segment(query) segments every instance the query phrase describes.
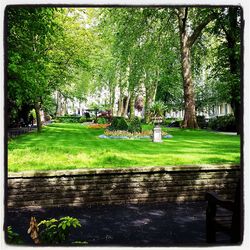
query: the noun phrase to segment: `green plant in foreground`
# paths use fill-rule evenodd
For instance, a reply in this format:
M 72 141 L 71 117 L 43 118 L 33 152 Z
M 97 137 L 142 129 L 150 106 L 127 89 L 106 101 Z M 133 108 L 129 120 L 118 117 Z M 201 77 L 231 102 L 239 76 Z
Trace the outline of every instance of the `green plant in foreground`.
M 68 216 L 64 217 L 63 217 L 58 220 L 54 218 L 53 218 L 49 220 L 45 220 L 41 221 L 38 225 L 40 230 L 39 236 L 40 240 L 43 244 L 60 244 L 65 243 L 68 241 L 70 230 L 73 226 L 73 228 L 81 227 L 81 225 L 78 219 Z
M 11 226 L 8 226 L 7 229 L 7 243 L 10 244 L 19 244 L 23 243 L 19 234 L 14 232 Z

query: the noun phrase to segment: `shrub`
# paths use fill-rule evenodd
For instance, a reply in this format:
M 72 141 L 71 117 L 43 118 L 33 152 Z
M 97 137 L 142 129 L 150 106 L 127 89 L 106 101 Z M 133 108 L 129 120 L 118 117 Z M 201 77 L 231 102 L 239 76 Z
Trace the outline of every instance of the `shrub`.
M 7 243 L 10 244 L 19 244 L 23 243 L 23 242 L 19 234 L 13 231 L 13 230 L 11 226 L 8 226 L 7 229 Z
M 81 116 L 71 116 L 67 115 L 65 116 L 61 116 L 57 117 L 57 120 L 62 123 L 79 123 L 81 118 Z
M 207 128 L 208 124 L 208 123 L 205 118 L 205 116 L 198 116 L 196 117 L 199 128 L 204 129 L 202 128 Z
M 72 228 L 81 227 L 81 225 L 78 219 L 68 216 L 59 219 L 59 220 L 55 219 L 45 220 L 41 221 L 38 225 L 40 233 L 39 232 L 39 237 L 42 243 L 49 244 L 59 244 L 66 243 L 68 240 L 71 227 Z
M 142 128 L 140 119 L 138 117 L 134 117 L 131 121 L 129 125 L 128 130 L 130 133 L 134 133 L 136 132 L 140 133 L 142 132 Z
M 210 119 L 208 123 L 208 127 L 212 129 L 213 130 L 219 131 L 232 132 L 236 132 L 236 123 L 234 115 L 230 114 L 231 115 L 227 115 L 214 118 Z
M 100 124 L 107 124 L 108 122 L 106 118 L 102 117 L 98 118 L 97 119 L 97 123 Z
M 175 121 L 169 122 L 171 123 L 167 126 L 170 127 L 174 127 L 178 128 L 182 126 L 181 125 L 182 121 L 177 120 Z
M 168 126 L 173 122 L 173 118 L 163 118 L 162 125 L 167 126 Z
M 128 130 L 128 124 L 124 117 L 114 117 L 112 120 L 111 126 L 109 126 L 109 130 Z
M 79 119 L 80 124 L 81 123 L 86 122 L 88 120 L 86 118 L 82 117 Z

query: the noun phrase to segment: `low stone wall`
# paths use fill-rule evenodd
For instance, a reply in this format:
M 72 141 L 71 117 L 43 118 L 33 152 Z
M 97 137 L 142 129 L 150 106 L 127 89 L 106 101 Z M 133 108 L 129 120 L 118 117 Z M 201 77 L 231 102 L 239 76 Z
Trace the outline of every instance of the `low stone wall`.
M 205 192 L 210 190 L 219 193 L 225 198 L 232 198 L 233 196 L 237 181 L 240 175 L 240 166 L 224 165 L 217 166 L 207 165 L 199 166 L 177 166 L 132 168 L 122 169 L 73 170 L 35 172 L 9 173 L 8 180 L 7 204 L 9 208 L 18 208 L 30 206 L 41 207 L 78 206 L 101 204 L 116 204 L 158 202 L 174 202 L 204 200 Z

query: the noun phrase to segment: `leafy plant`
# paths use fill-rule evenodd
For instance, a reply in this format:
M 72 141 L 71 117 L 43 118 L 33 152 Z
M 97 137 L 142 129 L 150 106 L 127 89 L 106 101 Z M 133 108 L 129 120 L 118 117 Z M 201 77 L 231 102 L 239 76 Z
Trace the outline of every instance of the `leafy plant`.
M 161 117 L 164 116 L 164 111 L 165 113 L 166 108 L 165 104 L 161 101 L 155 101 L 157 102 L 153 102 L 155 103 L 151 106 L 150 111 L 152 117 L 157 116 Z
M 82 117 L 79 119 L 80 124 L 81 123 L 86 122 L 86 118 Z
M 79 123 L 81 118 L 83 117 L 77 116 L 72 116 L 66 115 L 64 116 L 58 116 L 57 119 L 59 122 L 64 123 Z
M 40 232 L 39 236 L 42 243 L 51 244 L 61 244 L 67 242 L 67 241 L 69 237 L 70 229 L 74 228 L 81 227 L 81 225 L 78 219 L 68 216 L 64 217 L 63 217 L 58 220 L 54 218 L 53 218 L 49 220 L 45 220 L 41 221 L 38 225 L 39 226 Z
M 128 131 L 132 133 L 136 132 L 140 133 L 142 132 L 142 128 L 140 119 L 138 117 L 134 117 L 131 121 L 128 128 Z
M 124 117 L 114 117 L 112 121 L 111 126 L 110 125 L 109 130 L 128 130 L 128 124 Z
M 13 230 L 11 226 L 8 226 L 7 229 L 7 243 L 10 244 L 19 244 L 23 243 L 23 242 L 19 234 L 13 231 Z
M 207 128 L 208 123 L 207 122 L 205 118 L 205 116 L 198 116 L 196 117 L 199 128 L 204 129 L 202 128 Z
M 227 115 L 214 118 L 210 119 L 208 123 L 208 127 L 212 129 L 213 130 L 222 131 L 235 132 L 236 130 L 236 123 L 234 115 L 230 114 L 231 115 Z
M 97 119 L 97 123 L 100 124 L 107 124 L 108 122 L 106 118 L 102 117 L 98 118 Z

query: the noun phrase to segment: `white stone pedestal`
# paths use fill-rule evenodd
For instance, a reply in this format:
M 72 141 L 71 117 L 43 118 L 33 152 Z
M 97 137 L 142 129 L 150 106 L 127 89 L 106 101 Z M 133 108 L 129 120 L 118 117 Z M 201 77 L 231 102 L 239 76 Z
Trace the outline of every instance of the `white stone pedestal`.
M 153 140 L 151 141 L 156 142 L 162 142 L 162 137 L 161 128 L 159 127 L 155 127 L 153 130 Z

